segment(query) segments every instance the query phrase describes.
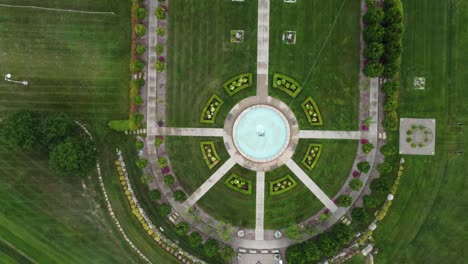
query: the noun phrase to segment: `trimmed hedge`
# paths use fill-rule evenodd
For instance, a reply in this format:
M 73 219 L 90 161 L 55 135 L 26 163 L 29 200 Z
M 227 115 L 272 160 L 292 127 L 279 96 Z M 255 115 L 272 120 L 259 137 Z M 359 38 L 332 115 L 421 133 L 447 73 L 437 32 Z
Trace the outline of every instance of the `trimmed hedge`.
M 201 143 L 200 141 L 200 146 L 202 153 L 203 158 L 205 162 L 205 163 L 208 167 L 210 169 L 214 168 L 220 161 L 221 160 L 217 152 L 213 141 L 202 141 Z
M 322 149 L 322 144 L 315 143 L 311 143 L 308 147 L 302 162 L 303 165 L 310 170 L 312 170 L 315 166 L 319 159 L 321 155 Z
M 224 184 L 231 189 L 240 193 L 246 194 L 248 195 L 252 194 L 252 181 L 241 177 L 236 174 L 232 173 L 224 182 Z
M 207 123 L 214 124 L 215 122 L 216 117 L 219 110 L 224 103 L 224 102 L 218 95 L 214 94 L 209 98 L 209 99 L 203 108 L 202 113 L 201 111 L 200 123 Z
M 302 88 L 302 87 L 297 81 L 290 77 L 279 73 L 275 73 L 273 76 L 273 87 L 279 89 L 294 98 L 301 92 Z
M 253 74 L 251 73 L 244 73 L 236 76 L 227 81 L 223 84 L 223 86 L 227 93 L 231 96 L 247 88 L 252 87 L 253 81 Z
M 309 96 L 301 105 L 304 112 L 310 124 L 314 126 L 319 126 L 323 125 L 323 120 L 321 116 L 321 114 L 317 105 L 313 98 Z
M 294 188 L 297 184 L 297 183 L 293 178 L 293 177 L 288 174 L 276 180 L 270 182 L 269 187 L 270 185 L 270 195 L 278 195 L 286 192 Z
M 117 131 L 122 132 L 130 130 L 129 125 L 129 120 L 111 120 L 108 124 L 110 128 Z

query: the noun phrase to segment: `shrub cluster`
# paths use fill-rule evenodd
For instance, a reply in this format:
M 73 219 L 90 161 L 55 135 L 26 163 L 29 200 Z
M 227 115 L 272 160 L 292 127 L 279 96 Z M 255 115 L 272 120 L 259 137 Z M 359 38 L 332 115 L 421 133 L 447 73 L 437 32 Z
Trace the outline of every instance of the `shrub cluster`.
M 384 49 L 383 40 L 385 32 L 383 26 L 381 25 L 384 19 L 384 12 L 380 7 L 376 7 L 374 2 L 369 1 L 367 2 L 368 8 L 367 12 L 363 15 L 363 21 L 365 24 L 365 28 L 363 34 L 364 39 L 367 45 L 364 50 L 363 54 L 366 59 L 364 70 L 364 74 L 369 77 L 377 77 L 383 74 L 384 68 L 380 61 L 382 56 L 384 55 Z

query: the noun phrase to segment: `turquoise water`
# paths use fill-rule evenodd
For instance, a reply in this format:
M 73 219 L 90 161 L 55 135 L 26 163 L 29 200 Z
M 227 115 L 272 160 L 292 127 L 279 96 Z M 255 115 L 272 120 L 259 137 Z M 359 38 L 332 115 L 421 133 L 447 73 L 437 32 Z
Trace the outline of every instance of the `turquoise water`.
M 276 111 L 270 108 L 262 107 L 253 108 L 244 113 L 241 114 L 235 128 L 235 138 L 237 147 L 245 154 L 254 159 L 259 160 L 271 159 L 281 152 L 284 148 L 288 137 L 288 127 L 284 118 Z

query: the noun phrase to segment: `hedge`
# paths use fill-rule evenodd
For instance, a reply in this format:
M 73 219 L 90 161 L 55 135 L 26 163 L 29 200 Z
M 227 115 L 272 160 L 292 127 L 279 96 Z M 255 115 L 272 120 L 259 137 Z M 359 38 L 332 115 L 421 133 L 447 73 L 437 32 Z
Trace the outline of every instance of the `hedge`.
M 301 92 L 302 88 L 302 87 L 297 81 L 290 77 L 279 73 L 275 73 L 273 76 L 273 87 L 278 89 L 288 94 L 289 95 L 293 98 L 294 98 Z
M 205 163 L 208 167 L 210 169 L 214 168 L 221 160 L 217 152 L 213 141 L 202 141 L 201 143 L 200 141 L 200 146 L 202 153 L 203 158 L 205 162 Z
M 218 112 L 221 107 L 224 103 L 224 102 L 218 95 L 214 94 L 209 98 L 209 99 L 203 108 L 202 113 L 201 111 L 200 123 L 211 123 L 211 124 L 215 123 L 215 120 Z
M 224 184 L 231 189 L 240 193 L 247 194 L 249 195 L 252 194 L 252 181 L 241 177 L 236 174 L 232 173 L 224 182 Z
M 286 192 L 294 188 L 297 184 L 297 183 L 293 178 L 293 177 L 288 174 L 276 180 L 270 182 L 269 187 L 270 185 L 270 195 L 278 195 Z
M 231 96 L 247 88 L 252 87 L 253 81 L 253 74 L 251 73 L 244 73 L 236 76 L 227 81 L 223 84 L 223 86 L 227 93 Z
M 320 111 L 316 103 L 313 98 L 309 96 L 301 105 L 304 112 L 305 113 L 308 120 L 311 125 L 315 126 L 319 126 L 323 125 L 323 119 L 322 119 Z
M 322 149 L 322 144 L 314 143 L 310 143 L 306 151 L 305 155 L 302 161 L 303 165 L 310 170 L 314 168 L 318 161 L 321 155 Z
M 129 120 L 111 120 L 108 124 L 110 128 L 120 132 L 122 132 L 130 130 L 129 125 Z

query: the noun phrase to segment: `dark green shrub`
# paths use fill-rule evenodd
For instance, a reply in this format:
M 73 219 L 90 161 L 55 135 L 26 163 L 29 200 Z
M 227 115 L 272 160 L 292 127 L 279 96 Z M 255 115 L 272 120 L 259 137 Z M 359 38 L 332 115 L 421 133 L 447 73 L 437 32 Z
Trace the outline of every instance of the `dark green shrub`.
M 373 180 L 370 185 L 370 189 L 373 191 L 383 193 L 389 192 L 390 188 L 390 184 L 386 178 L 381 177 Z
M 155 201 L 160 199 L 161 198 L 161 194 L 159 190 L 158 189 L 154 189 L 150 191 L 149 192 L 149 196 L 151 200 Z
M 381 24 L 384 18 L 384 13 L 382 9 L 377 7 L 371 7 L 373 8 L 369 8 L 363 17 L 363 20 L 366 25 L 370 25 Z
M 384 36 L 385 30 L 381 25 L 370 25 L 365 28 L 363 33 L 364 39 L 366 42 L 367 43 L 375 42 L 380 43 L 382 42 Z
M 207 240 L 204 245 L 204 250 L 205 254 L 209 257 L 212 257 L 218 254 L 219 250 L 219 243 L 214 239 L 211 238 Z
M 49 155 L 49 163 L 52 169 L 54 169 L 59 175 L 68 176 L 84 176 L 95 166 L 96 158 L 96 150 L 94 142 L 87 138 L 69 137 L 62 142 L 55 145 L 52 149 Z
M 0 135 L 4 136 L 8 144 L 13 147 L 28 151 L 32 150 L 39 145 L 40 141 L 41 134 L 39 130 L 39 125 L 41 121 L 41 116 L 38 112 L 24 111 L 20 111 L 7 114 L 5 118 L 1 123 L 1 133 Z
M 135 49 L 135 52 L 140 55 L 144 53 L 146 51 L 146 47 L 143 45 L 137 45 Z
M 138 8 L 136 13 L 138 19 L 142 20 L 143 19 L 147 16 L 147 10 L 145 8 L 141 7 L 139 8 Z
M 398 129 L 398 117 L 396 112 L 394 111 L 387 111 L 385 115 L 383 122 L 382 120 L 382 124 L 386 130 L 395 131 Z
M 202 236 L 197 232 L 193 232 L 189 235 L 188 240 L 188 241 L 191 246 L 191 247 L 196 248 L 198 247 L 202 244 L 203 240 Z
M 396 110 L 397 106 L 397 102 L 394 97 L 390 97 L 386 99 L 384 103 L 384 111 L 391 111 Z
M 349 187 L 353 190 L 358 191 L 362 188 L 363 184 L 361 180 L 359 179 L 352 179 L 349 183 Z
M 160 216 L 165 217 L 169 215 L 171 213 L 172 209 L 170 205 L 165 203 L 164 203 L 160 205 L 159 204 L 158 211 L 160 215 Z
M 353 221 L 355 221 L 359 223 L 367 223 L 369 220 L 369 216 L 366 211 L 362 208 L 358 207 L 359 208 L 355 208 L 351 213 L 351 214 Z
M 393 61 L 395 62 L 390 62 L 385 64 L 383 74 L 384 77 L 390 79 L 396 77 L 400 70 L 400 63 L 397 61 Z
M 134 95 L 134 105 L 139 106 L 141 106 L 143 103 L 143 99 L 140 95 L 136 95 L 135 97 Z
M 364 144 L 361 147 L 362 151 L 366 154 L 370 153 L 374 148 L 374 145 L 372 143 L 368 142 Z
M 375 7 L 377 0 L 366 0 L 365 3 L 366 1 L 366 5 L 368 8 Z
M 395 146 L 390 144 L 384 144 L 380 149 L 381 153 L 385 156 L 392 156 L 396 154 L 397 152 L 397 150 Z
M 169 186 L 172 186 L 174 184 L 175 180 L 175 178 L 171 175 L 165 175 L 164 178 L 164 183 Z
M 133 81 L 138 88 L 142 87 L 145 83 L 145 80 L 143 78 L 139 78 L 134 80 Z
M 235 254 L 235 252 L 232 247 L 228 246 L 224 246 L 220 251 L 220 255 L 222 259 L 226 261 L 230 261 L 234 258 Z
M 138 150 L 143 149 L 144 147 L 144 142 L 139 140 L 137 142 L 136 140 L 135 146 L 137 149 Z
M 402 9 L 402 4 L 401 0 L 385 0 L 384 2 L 385 4 L 385 8 L 388 9 L 393 7 L 397 7 L 401 9 Z
M 305 259 L 306 263 L 313 263 L 321 258 L 321 253 L 318 248 L 316 241 L 315 241 L 311 239 L 303 243 L 303 250 L 305 255 Z
M 384 43 L 397 42 L 401 40 L 404 30 L 404 28 L 403 23 L 395 23 L 397 24 L 392 24 L 385 28 L 385 32 L 384 34 L 383 41 Z
M 163 53 L 164 51 L 164 46 L 161 44 L 157 44 L 155 47 L 155 52 L 159 55 Z
M 335 255 L 338 251 L 339 250 L 339 246 L 331 237 L 329 233 L 323 233 L 318 236 L 318 240 L 317 244 L 318 248 L 324 257 L 331 257 Z
M 166 17 L 166 13 L 167 13 L 165 9 L 166 8 L 161 7 L 163 6 L 158 6 L 155 12 L 156 17 L 161 20 L 165 19 Z
M 382 56 L 384 52 L 384 48 L 383 44 L 374 42 L 368 44 L 363 53 L 364 57 L 368 59 L 369 60 L 377 60 Z
M 371 167 L 369 163 L 370 162 L 364 161 L 363 162 L 359 162 L 357 165 L 358 170 L 361 172 L 365 173 L 369 172 L 369 171 Z
M 365 195 L 363 198 L 363 203 L 364 207 L 369 208 L 376 208 L 378 206 L 378 202 L 376 198 L 370 195 Z
M 184 236 L 190 231 L 190 225 L 186 222 L 181 222 L 176 225 L 176 231 L 179 235 Z
M 382 87 L 383 92 L 388 96 L 393 96 L 399 92 L 399 82 L 392 81 L 388 81 L 384 83 Z
M 384 161 L 384 162 L 377 165 L 377 171 L 382 175 L 386 175 L 392 172 L 393 168 L 389 163 Z
M 144 36 L 146 33 L 146 27 L 142 24 L 136 24 L 134 30 L 135 30 L 135 34 L 139 36 Z
M 136 166 L 142 169 L 146 167 L 147 165 L 147 160 L 142 158 L 141 158 L 135 162 Z
M 349 207 L 352 203 L 352 198 L 348 195 L 340 195 L 338 198 L 337 204 L 341 207 Z
M 130 63 L 130 69 L 131 73 L 139 73 L 144 67 L 144 66 L 143 62 L 139 61 L 140 60 L 135 60 Z
M 300 243 L 302 244 L 296 244 L 291 246 L 287 248 L 286 253 L 286 259 L 287 263 L 304 264 L 306 263 L 306 257 L 304 253 L 304 249 L 303 248 L 304 244 Z
M 185 201 L 187 197 L 186 198 L 186 194 L 182 191 L 180 190 L 176 190 L 175 192 L 174 190 L 173 196 L 175 200 L 181 202 Z
M 353 237 L 353 233 L 351 229 L 348 225 L 341 223 L 339 223 L 334 226 L 332 231 L 331 234 L 331 238 L 339 244 L 344 245 L 350 242 Z
M 376 61 L 375 62 L 371 62 L 367 63 L 364 67 L 364 74 L 368 77 L 375 78 L 373 77 L 378 77 L 382 75 L 384 69 L 383 65 Z
M 400 41 L 396 42 L 390 42 L 386 44 L 385 45 L 383 56 L 382 56 L 385 61 L 388 62 L 395 62 L 400 58 L 402 50 L 402 45 Z
M 386 26 L 393 24 L 400 23 L 403 21 L 403 13 L 401 8 L 397 7 L 390 7 L 392 8 L 388 8 L 385 12 L 385 15 L 383 21 L 383 25 L 387 25 Z

